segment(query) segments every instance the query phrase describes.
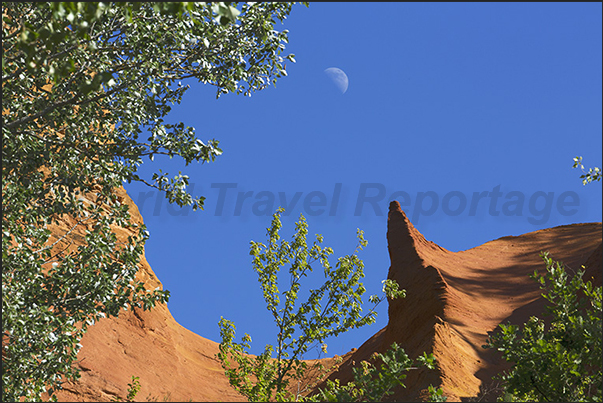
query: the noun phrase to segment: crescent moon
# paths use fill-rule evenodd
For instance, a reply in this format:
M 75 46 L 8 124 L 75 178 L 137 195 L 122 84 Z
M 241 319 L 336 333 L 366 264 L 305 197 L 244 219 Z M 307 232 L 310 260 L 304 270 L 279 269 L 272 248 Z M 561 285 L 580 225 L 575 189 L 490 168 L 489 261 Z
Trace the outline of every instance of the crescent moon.
M 341 92 L 343 95 L 347 91 L 349 82 L 348 78 L 344 71 L 336 67 L 332 67 L 324 70 L 325 73 L 332 81 Z

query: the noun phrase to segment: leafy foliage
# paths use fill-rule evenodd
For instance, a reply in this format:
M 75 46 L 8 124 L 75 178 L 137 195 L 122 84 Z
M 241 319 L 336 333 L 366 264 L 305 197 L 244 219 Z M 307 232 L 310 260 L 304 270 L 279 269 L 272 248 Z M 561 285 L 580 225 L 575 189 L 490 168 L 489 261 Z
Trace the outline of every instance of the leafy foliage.
M 2 310 L 3 347 L 2 370 L 2 401 L 39 400 L 45 390 L 51 397 L 63 378 L 76 379 L 78 375 L 72 364 L 80 347 L 78 343 L 88 326 L 104 316 L 115 316 L 126 306 L 150 309 L 158 302 L 168 301 L 168 291 L 147 289 L 134 278 L 148 234 L 143 226 L 132 223 L 127 208 L 115 192 L 124 182 L 139 181 L 165 192 L 166 199 L 181 206 L 190 205 L 195 209 L 203 208 L 203 197 L 194 197 L 186 191 L 189 177 L 180 173 L 172 177 L 160 170 L 147 180 L 135 174 L 144 157 L 163 155 L 181 157 L 185 163 L 213 161 L 222 152 L 214 139 L 204 142 L 196 137 L 195 129 L 182 123 L 168 124 L 164 120 L 172 105 L 180 102 L 188 87 L 180 82 L 189 78 L 217 86 L 217 96 L 230 92 L 250 95 L 285 75 L 282 53 L 288 32 L 274 30 L 275 22 L 284 20 L 293 6 L 289 3 L 105 3 L 81 2 L 35 3 L 2 3 L 3 38 L 2 73 Z M 117 238 L 116 231 L 121 228 L 132 234 L 124 241 Z M 62 231 L 56 223 L 71 222 L 73 226 Z M 59 232 L 51 239 L 51 228 Z
M 132 378 L 131 383 L 128 383 L 126 402 L 133 402 L 141 387 L 139 380 L 141 378 L 134 376 L 132 376 Z M 119 398 L 115 397 L 112 401 L 116 402 L 120 402 L 121 400 Z
M 444 391 L 440 388 L 436 389 L 433 385 L 428 386 L 428 391 L 430 395 L 429 401 L 432 402 L 446 402 L 448 397 L 444 395 Z
M 384 401 L 384 398 L 393 394 L 393 388 L 400 385 L 405 387 L 403 381 L 406 377 L 405 372 L 417 368 L 402 348 L 394 342 L 391 347 L 385 354 L 377 353 L 373 354 L 373 361 L 381 361 L 379 369 L 372 363 L 362 360 L 360 368 L 354 368 L 354 381 L 341 387 L 338 378 L 334 381 L 328 380 L 326 389 L 320 389 L 318 393 L 303 400 L 315 402 L 373 402 Z M 442 390 L 429 385 L 429 390 L 432 401 L 447 401 Z M 433 369 L 435 360 L 432 354 L 424 354 L 418 358 L 418 362 L 428 368 Z
M 584 167 L 582 164 L 582 157 L 580 156 L 574 158 L 573 168 L 580 168 L 584 174 L 579 177 L 582 179 L 583 185 L 595 181 L 600 181 L 602 177 L 601 169 L 597 167 L 591 168 L 590 167 L 587 173 L 584 169 Z
M 554 262 L 546 253 L 541 255 L 546 264 L 546 274 L 539 274 L 536 270 L 531 277 L 539 283 L 545 297 L 550 303 L 546 310 L 550 318 L 550 327 L 537 317 L 532 317 L 521 329 L 515 325 L 500 325 L 500 331 L 490 336 L 486 348 L 495 348 L 502 352 L 504 358 L 514 363 L 512 369 L 502 375 L 504 391 L 501 399 L 516 401 L 599 401 L 603 400 L 602 345 L 602 287 L 593 287 L 590 281 L 584 282 L 582 270 L 570 277 L 560 262 Z
M 267 307 L 274 319 L 278 334 L 275 346 L 267 345 L 263 353 L 256 357 L 248 355 L 251 337 L 246 333 L 239 344 L 235 342 L 235 323 L 222 318 L 219 323 L 222 339 L 218 356 L 232 385 L 251 401 L 265 401 L 272 400 L 283 401 L 300 396 L 292 396 L 288 389 L 291 380 L 303 380 L 308 368 L 307 363 L 299 359 L 313 346 L 321 345 L 326 353 L 325 339 L 374 322 L 376 318 L 374 307 L 385 299 L 373 295 L 368 300 L 375 305 L 366 315 L 362 316 L 362 299 L 365 289 L 360 280 L 364 277 L 362 260 L 356 255 L 367 243 L 360 229 L 357 234 L 359 243 L 353 254 L 340 257 L 334 267 L 327 258 L 334 252 L 330 247 L 322 248 L 323 237 L 319 234 L 311 247 L 307 243 L 307 224 L 302 214 L 296 225 L 296 232 L 291 243 L 280 239 L 279 231 L 282 226 L 279 215 L 285 210 L 280 207 L 273 216 L 271 227 L 267 229 L 268 245 L 251 241 L 251 253 L 253 257 L 253 267 L 257 274 Z M 316 265 L 322 269 L 325 281 L 321 287 L 309 291 L 308 300 L 298 304 L 301 280 L 314 270 Z M 387 279 L 384 283 L 384 291 L 389 299 L 404 296 L 406 292 L 398 289 L 398 284 Z M 278 273 L 284 265 L 289 265 L 289 289 L 283 292 L 279 288 Z

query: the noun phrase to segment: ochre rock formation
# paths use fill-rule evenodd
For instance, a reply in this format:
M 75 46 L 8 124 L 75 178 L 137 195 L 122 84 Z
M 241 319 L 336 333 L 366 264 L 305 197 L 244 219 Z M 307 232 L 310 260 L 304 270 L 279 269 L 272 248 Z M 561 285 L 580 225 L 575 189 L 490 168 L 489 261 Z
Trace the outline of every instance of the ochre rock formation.
M 57 393 L 58 401 L 110 401 L 117 396 L 124 401 L 132 375 L 139 377 L 141 388 L 136 397 L 136 401 L 243 401 L 247 400 L 230 386 L 218 360 L 214 357 L 218 352 L 218 343 L 206 339 L 186 329 L 177 323 L 165 304 L 159 304 L 149 312 L 141 309 L 122 311 L 119 317 L 102 319 L 89 329 L 81 341 L 82 346 L 76 365 L 81 371 L 81 379 L 74 383 L 68 382 L 63 384 L 64 389 Z M 143 256 L 137 276 L 150 290 L 163 286 Z M 136 206 L 123 189 L 118 189 L 120 202 L 128 204 L 133 222 L 141 224 L 142 218 Z M 127 229 L 115 228 L 118 239 L 126 239 L 130 234 Z M 67 222 L 54 229 L 62 235 L 72 224 Z
M 390 400 L 414 401 L 425 399 L 428 385 L 441 386 L 451 402 L 478 396 L 488 399 L 487 391 L 493 389 L 492 377 L 508 367 L 492 349 L 483 349 L 488 334 L 501 323 L 523 324 L 531 316 L 542 316 L 545 301 L 536 282 L 528 277 L 536 269 L 542 272 L 546 266 L 538 254 L 547 250 L 553 259 L 561 261 L 574 271 L 583 265 L 587 267 L 584 278 L 601 287 L 602 259 L 602 223 L 574 224 L 536 231 L 519 236 L 507 236 L 461 252 L 451 252 L 427 240 L 417 231 L 401 209 L 398 201 L 390 203 L 387 237 L 391 263 L 388 278 L 396 280 L 407 293 L 406 298 L 390 301 L 388 325 L 363 344 L 359 349 L 346 355 L 338 373 L 333 373 L 330 377 L 346 382 L 352 378 L 351 363 L 369 359 L 374 352 L 385 352 L 394 341 L 404 348 L 412 359 L 424 352 L 433 353 L 437 360 L 437 370 L 410 371 L 405 381 L 406 388 L 398 387 Z
M 532 315 L 541 315 L 544 304 L 538 286 L 527 276 L 536 269 L 543 270 L 545 265 L 539 255 L 540 251 L 549 251 L 552 257 L 575 269 L 587 264 L 587 278 L 601 286 L 601 223 L 575 224 L 542 230 L 518 236 L 504 237 L 465 251 L 451 252 L 425 239 L 409 221 L 397 202 L 391 202 L 387 234 L 391 264 L 388 277 L 397 281 L 407 292 L 407 298 L 390 301 L 388 325 L 363 344 L 345 355 L 338 371 L 330 374 L 344 382 L 351 380 L 353 364 L 367 359 L 375 352 L 385 352 L 393 342 L 398 342 L 413 359 L 424 351 L 433 353 L 437 359 L 437 369 L 411 371 L 405 382 L 407 388 L 397 388 L 391 400 L 419 400 L 425 397 L 427 385 L 441 386 L 451 401 L 477 396 L 482 388 L 488 388 L 492 376 L 506 367 L 495 351 L 482 349 L 488 333 L 504 322 L 523 323 Z M 91 328 L 83 339 L 77 365 L 82 371 L 82 378 L 74 384 L 66 383 L 57 398 L 62 401 L 107 401 L 118 395 L 123 399 L 132 375 L 140 377 L 141 389 L 136 400 L 207 401 L 241 401 L 245 399 L 231 388 L 215 356 L 218 344 L 193 333 L 176 323 L 166 306 L 160 305 L 152 311 L 124 311 L 119 318 L 103 319 Z M 139 275 L 152 288 L 162 285 L 143 258 Z M 123 200 L 129 204 L 134 219 L 143 222 L 137 208 L 123 190 Z M 334 361 L 326 358 L 325 363 L 329 367 Z

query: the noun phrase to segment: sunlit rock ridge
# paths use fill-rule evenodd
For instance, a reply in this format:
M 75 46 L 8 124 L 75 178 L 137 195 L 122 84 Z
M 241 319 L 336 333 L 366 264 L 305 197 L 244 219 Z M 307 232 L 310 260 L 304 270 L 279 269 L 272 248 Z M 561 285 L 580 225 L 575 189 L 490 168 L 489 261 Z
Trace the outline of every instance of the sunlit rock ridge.
M 405 381 L 406 388 L 398 388 L 390 400 L 420 400 L 425 398 L 428 385 L 441 386 L 451 402 L 476 396 L 505 365 L 493 351 L 482 348 L 488 333 L 504 322 L 523 323 L 532 315 L 540 315 L 544 305 L 538 286 L 527 276 L 536 269 L 543 270 L 544 264 L 538 253 L 548 250 L 553 259 L 562 261 L 574 270 L 587 265 L 586 277 L 601 286 L 602 223 L 572 224 L 494 240 L 465 251 L 451 252 L 425 239 L 408 219 L 396 201 L 390 204 L 387 226 L 388 247 L 391 261 L 388 278 L 396 280 L 407 292 L 406 298 L 389 302 L 389 323 L 362 345 L 346 354 L 338 371 L 330 374 L 344 382 L 352 379 L 352 364 L 368 358 L 375 352 L 384 352 L 396 341 L 414 359 L 424 351 L 433 353 L 437 359 L 437 369 L 411 371 Z M 138 310 L 123 312 L 119 318 L 103 319 L 91 328 L 83 339 L 77 365 L 81 370 L 82 377 L 76 384 L 68 383 L 58 395 L 59 401 L 109 401 L 116 397 L 125 398 L 132 375 L 140 377 L 141 388 L 136 400 L 203 401 L 241 401 L 246 400 L 231 388 L 215 356 L 218 350 L 218 344 L 193 333 L 177 323 L 164 303 L 151 311 Z M 138 275 L 151 289 L 162 285 L 144 258 Z M 129 206 L 134 221 L 143 222 L 138 209 L 124 191 L 120 190 L 124 200 Z
M 408 292 L 406 298 L 390 301 L 388 324 L 354 352 L 347 354 L 339 372 L 331 375 L 344 381 L 351 380 L 351 363 L 367 359 L 375 352 L 385 352 L 394 341 L 402 346 L 412 359 L 424 351 L 434 354 L 437 360 L 437 370 L 411 371 L 405 381 L 406 389 L 399 386 L 391 400 L 426 400 L 428 385 L 441 386 L 451 402 L 480 395 L 480 387 L 490 389 L 492 377 L 503 369 L 508 368 L 495 351 L 483 349 L 488 334 L 502 322 L 523 323 L 532 315 L 541 315 L 545 301 L 541 296 L 538 284 L 528 277 L 536 269 L 543 270 L 545 266 L 539 255 L 541 251 L 548 251 L 553 259 L 561 261 L 574 270 L 587 266 L 585 278 L 601 286 L 602 223 L 574 224 L 545 229 L 517 236 L 507 236 L 465 251 L 451 252 L 426 239 L 410 222 L 396 200 L 389 206 L 387 238 L 391 263 L 388 278 L 395 280 Z

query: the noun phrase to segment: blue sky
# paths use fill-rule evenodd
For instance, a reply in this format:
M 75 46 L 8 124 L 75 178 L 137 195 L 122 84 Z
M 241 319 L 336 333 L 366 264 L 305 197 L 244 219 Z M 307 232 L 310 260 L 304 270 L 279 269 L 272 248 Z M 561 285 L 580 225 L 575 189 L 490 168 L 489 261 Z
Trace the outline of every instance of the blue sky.
M 282 238 L 290 239 L 300 212 L 307 218 L 310 234 L 321 234 L 338 257 L 354 252 L 357 228 L 363 229 L 369 244 L 359 255 L 365 262 L 366 295 L 379 294 L 390 264 L 386 236 L 389 199 L 397 198 L 415 226 L 426 238 L 451 251 L 465 250 L 497 238 L 566 224 L 601 221 L 601 183 L 582 186 L 578 169 L 571 169 L 573 156 L 582 155 L 586 167 L 602 166 L 602 40 L 601 3 L 498 3 L 494 4 L 444 3 L 312 3 L 309 8 L 297 4 L 282 28 L 290 31 L 286 54 L 295 53 L 297 63 L 287 63 L 288 75 L 274 86 L 248 97 L 229 95 L 215 99 L 215 88 L 192 82 L 182 104 L 175 106 L 169 118 L 194 126 L 200 139 L 217 138 L 224 153 L 212 164 L 185 166 L 179 161 L 159 158 L 140 167 L 143 178 L 159 168 L 174 175 L 180 170 L 190 176 L 192 193 L 206 196 L 205 211 L 181 210 L 144 185 L 126 184 L 127 191 L 139 207 L 151 235 L 146 245 L 146 258 L 170 294 L 169 310 L 180 324 L 202 336 L 220 342 L 218 323 L 222 315 L 237 325 L 237 339 L 246 332 L 252 336 L 254 354 L 275 341 L 276 328 L 265 306 L 249 254 L 249 241 L 265 242 L 273 211 L 280 205 L 299 199 L 283 218 Z M 387 324 L 387 304 L 379 305 L 377 323 L 327 340 L 329 355 L 340 355 L 361 344 Z M 341 68 L 349 78 L 349 89 L 343 95 L 323 70 L 332 67 Z M 309 284 L 316 286 L 321 270 Z

